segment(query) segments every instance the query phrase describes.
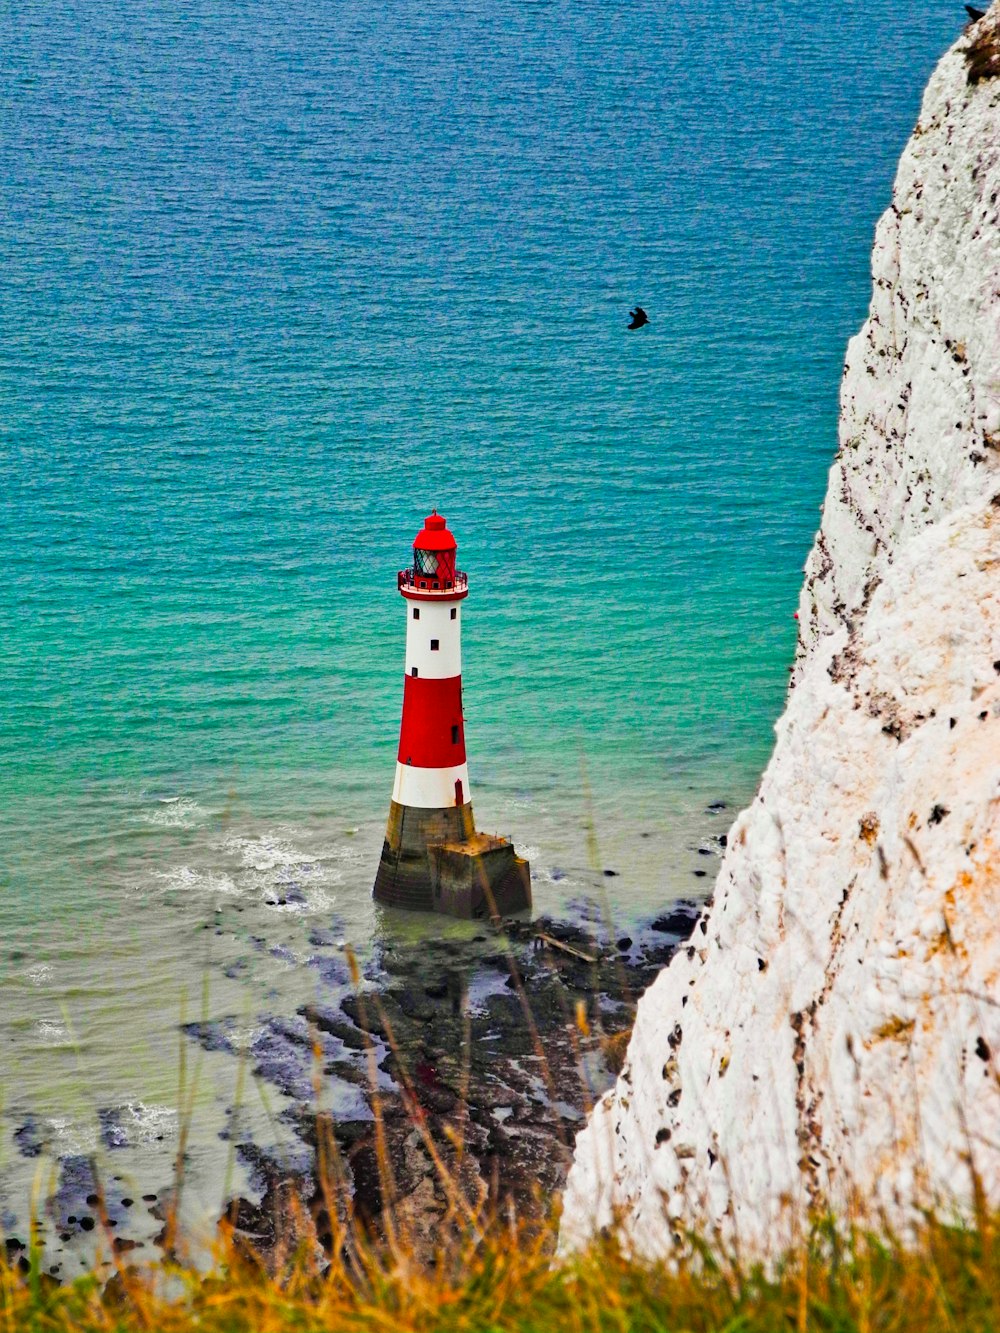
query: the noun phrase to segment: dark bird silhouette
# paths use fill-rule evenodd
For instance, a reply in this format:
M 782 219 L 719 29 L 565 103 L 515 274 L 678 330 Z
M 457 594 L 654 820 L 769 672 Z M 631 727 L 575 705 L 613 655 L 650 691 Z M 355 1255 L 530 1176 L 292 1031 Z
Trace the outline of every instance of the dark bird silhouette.
M 640 328 L 649 323 L 649 319 L 646 313 L 642 307 L 637 305 L 634 310 L 630 311 L 630 322 L 627 327 L 630 330 L 635 330 Z
M 968 15 L 971 22 L 976 22 L 985 16 L 986 11 L 974 7 L 966 3 L 964 7 Z

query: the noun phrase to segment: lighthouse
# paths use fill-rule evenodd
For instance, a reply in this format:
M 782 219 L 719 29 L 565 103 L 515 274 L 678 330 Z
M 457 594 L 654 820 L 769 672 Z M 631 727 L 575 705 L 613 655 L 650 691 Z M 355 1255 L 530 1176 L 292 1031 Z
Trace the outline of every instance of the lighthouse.
M 398 573 L 398 586 L 406 611 L 406 647 L 401 730 L 387 830 L 373 892 L 379 903 L 412 910 L 430 910 L 470 919 L 507 914 L 532 906 L 528 861 L 517 855 L 509 839 L 477 833 L 472 809 L 462 703 L 461 624 L 468 587 L 468 576 L 457 568 L 457 544 L 443 517 L 433 512 L 413 542 L 413 566 Z

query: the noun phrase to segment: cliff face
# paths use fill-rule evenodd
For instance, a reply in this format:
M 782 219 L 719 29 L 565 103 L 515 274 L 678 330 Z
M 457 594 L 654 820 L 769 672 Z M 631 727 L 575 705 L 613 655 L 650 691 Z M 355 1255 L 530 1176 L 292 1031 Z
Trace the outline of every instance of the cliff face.
M 766 1248 L 779 1246 L 810 1204 L 843 1209 L 860 1198 L 901 1221 L 919 1205 L 968 1206 L 974 1164 L 992 1200 L 1000 1205 L 1000 76 L 1000 0 L 943 58 L 926 92 L 919 121 L 900 163 L 892 205 L 876 228 L 871 315 L 848 349 L 841 399 L 840 445 L 799 604 L 800 639 L 788 703 L 759 793 L 731 830 L 713 901 L 691 941 L 643 997 L 623 1073 L 580 1134 L 565 1200 L 563 1243 L 573 1245 L 619 1216 L 639 1249 L 654 1253 L 668 1248 L 678 1221 Z

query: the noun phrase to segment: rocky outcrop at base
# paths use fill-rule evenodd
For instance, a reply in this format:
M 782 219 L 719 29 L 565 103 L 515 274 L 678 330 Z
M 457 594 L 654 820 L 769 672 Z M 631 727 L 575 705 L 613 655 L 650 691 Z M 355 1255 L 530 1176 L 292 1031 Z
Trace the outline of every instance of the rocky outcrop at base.
M 980 1185 L 991 1205 L 1000 1205 L 1000 234 L 1000 2 L 945 55 L 926 92 L 918 124 L 901 161 L 892 204 L 876 228 L 871 315 L 849 347 L 842 391 L 840 445 L 799 605 L 800 637 L 787 707 L 759 794 L 731 830 L 712 906 L 683 950 L 641 1000 L 625 1067 L 580 1134 L 565 1200 L 563 1243 L 572 1246 L 617 1219 L 640 1251 L 663 1254 L 689 1226 L 762 1251 L 780 1249 L 812 1210 L 871 1208 L 900 1224 L 922 1207 L 968 1210 Z
M 251 1051 L 254 1075 L 292 1100 L 279 1117 L 293 1132 L 297 1148 L 274 1149 L 241 1138 L 236 1116 L 232 1135 L 261 1200 L 234 1199 L 226 1214 L 238 1243 L 266 1257 L 277 1254 L 291 1233 L 329 1252 L 337 1221 L 351 1220 L 376 1237 L 405 1225 L 414 1251 L 429 1262 L 456 1221 L 455 1200 L 459 1195 L 478 1217 L 516 1215 L 526 1224 L 548 1220 L 570 1164 L 573 1132 L 620 1066 L 636 995 L 649 984 L 694 926 L 701 904 L 684 900 L 631 937 L 609 935 L 602 921 L 583 913 L 578 921 L 512 920 L 467 937 L 400 939 L 371 958 L 362 985 L 337 1003 L 304 1004 L 297 1015 L 264 1015 Z M 229 1051 L 236 1019 L 188 1024 L 188 1035 L 211 1051 Z M 340 1089 L 336 1114 L 317 1109 L 316 1079 L 329 1090 Z M 331 1182 L 342 1218 L 328 1217 Z M 333 1165 L 324 1186 L 316 1169 L 320 1158 Z M 354 1091 L 352 1111 L 342 1094 Z

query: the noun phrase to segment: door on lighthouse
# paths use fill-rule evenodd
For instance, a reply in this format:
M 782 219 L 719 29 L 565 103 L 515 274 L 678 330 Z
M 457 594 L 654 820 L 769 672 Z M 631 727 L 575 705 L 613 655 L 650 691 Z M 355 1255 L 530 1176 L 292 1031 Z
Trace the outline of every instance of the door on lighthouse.
M 464 797 L 463 784 L 461 779 L 457 779 L 455 782 L 455 800 L 456 806 L 462 806 L 464 803 Z

